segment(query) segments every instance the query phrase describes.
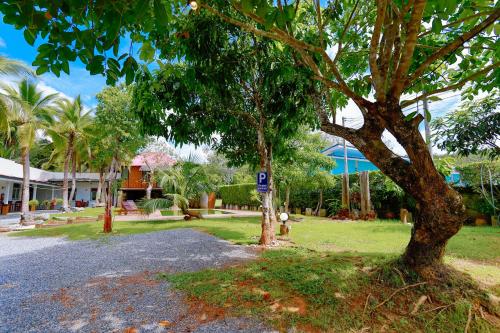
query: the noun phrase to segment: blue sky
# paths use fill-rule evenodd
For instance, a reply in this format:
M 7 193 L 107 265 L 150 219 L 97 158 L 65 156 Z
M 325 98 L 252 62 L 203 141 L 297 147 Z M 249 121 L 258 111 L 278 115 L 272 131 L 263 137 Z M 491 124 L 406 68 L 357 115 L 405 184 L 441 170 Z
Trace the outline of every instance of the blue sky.
M 83 64 L 78 60 L 70 64 L 70 76 L 62 72 L 59 78 L 51 73 L 45 73 L 39 77 L 42 87 L 50 91 L 53 89 L 70 97 L 75 97 L 80 94 L 85 104 L 89 107 L 94 107 L 96 103 L 95 95 L 106 86 L 104 77 L 100 75 L 90 75 Z M 42 42 L 38 38 L 34 46 L 30 46 L 25 40 L 21 30 L 16 30 L 13 26 L 0 22 L 0 54 L 7 56 L 14 59 L 21 60 L 30 65 L 37 55 L 37 47 Z

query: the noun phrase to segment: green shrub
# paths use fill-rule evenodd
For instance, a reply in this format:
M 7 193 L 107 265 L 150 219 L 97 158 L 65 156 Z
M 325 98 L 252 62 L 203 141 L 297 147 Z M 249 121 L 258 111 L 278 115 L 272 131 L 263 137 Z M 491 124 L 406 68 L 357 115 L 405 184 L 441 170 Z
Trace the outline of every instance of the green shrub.
M 222 201 L 223 204 L 227 204 L 243 206 L 243 205 L 256 206 L 261 204 L 258 200 L 258 196 L 255 195 L 256 185 L 255 183 L 247 183 L 241 184 L 220 186 L 219 190 Z

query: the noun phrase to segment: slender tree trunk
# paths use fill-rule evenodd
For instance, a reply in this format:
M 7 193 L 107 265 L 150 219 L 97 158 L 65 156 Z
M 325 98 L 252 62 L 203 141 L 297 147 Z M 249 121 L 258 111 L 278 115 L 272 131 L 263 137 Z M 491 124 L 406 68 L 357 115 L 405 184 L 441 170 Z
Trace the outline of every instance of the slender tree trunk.
M 261 193 L 262 209 L 262 216 L 261 225 L 262 229 L 259 244 L 266 246 L 271 245 L 275 240 L 273 221 L 273 215 L 275 219 L 272 202 L 272 174 L 269 174 L 271 167 L 268 162 L 269 162 L 268 152 L 265 141 L 263 125 L 263 121 L 261 118 L 261 125 L 258 130 L 258 149 L 260 160 L 260 172 L 268 172 L 268 191 Z
M 96 205 L 99 205 L 101 202 L 101 194 L 104 181 L 104 172 L 103 168 L 100 168 L 99 173 L 99 179 L 98 186 L 96 194 Z
M 109 172 L 108 181 L 108 191 L 106 201 L 106 205 L 104 219 L 103 232 L 108 233 L 112 232 L 112 194 L 113 184 L 116 177 L 116 165 L 117 163 L 115 158 L 113 157 L 110 168 Z
M 105 204 L 106 204 L 107 196 L 107 185 L 108 185 L 104 177 L 102 186 L 101 195 L 101 202 Z M 109 178 L 109 175 L 108 176 Z
M 277 209 L 275 205 L 275 190 L 273 171 L 272 169 L 273 153 L 272 145 L 268 145 L 267 149 L 268 153 L 267 157 L 268 157 L 266 168 L 268 173 L 268 189 L 270 192 L 270 207 L 271 213 L 270 217 L 271 221 L 270 230 L 271 238 L 271 242 L 275 242 L 276 238 L 275 225 L 277 224 L 277 220 L 276 213 Z
M 76 183 L 76 155 L 75 151 L 73 151 L 72 158 L 72 185 L 70 194 L 69 199 L 70 202 L 74 200 L 75 199 Z
M 289 213 L 289 208 L 290 192 L 290 186 L 288 185 L 286 185 L 285 192 L 285 204 L 284 208 L 286 213 Z
M 69 165 L 70 161 L 73 151 L 73 136 L 71 135 L 68 140 L 68 144 L 67 149 L 64 160 L 63 173 L 63 184 L 62 188 L 63 204 L 63 210 L 67 212 L 69 211 L 68 192 L 68 183 Z
M 22 193 L 21 216 L 21 224 L 26 219 L 26 215 L 29 214 L 29 197 L 30 175 L 30 153 L 29 148 L 24 147 L 26 148 L 22 148 L 21 156 L 22 160 L 23 168 L 23 176 Z
M 318 202 L 315 210 L 313 214 L 314 215 L 318 216 L 319 214 L 319 212 L 323 204 L 323 191 L 324 190 L 320 189 Z
M 416 200 L 415 222 L 411 232 L 411 238 L 403 257 L 403 261 L 411 268 L 425 278 L 433 279 L 442 276 L 446 271 L 443 266 L 443 256 L 447 241 L 459 231 L 465 219 L 465 208 L 459 194 L 447 184 L 445 180 L 436 169 L 427 146 L 418 129 L 418 121 L 406 121 L 398 105 L 388 103 L 385 106 L 375 105 L 373 110 L 369 110 L 365 115 L 364 125 L 360 130 L 352 131 L 342 131 L 342 135 L 358 149 L 386 175 Z M 408 155 L 409 161 L 397 156 L 382 142 L 381 137 L 384 129 L 388 129 L 403 147 Z M 339 135 L 338 128 L 323 123 L 322 130 L 331 134 Z

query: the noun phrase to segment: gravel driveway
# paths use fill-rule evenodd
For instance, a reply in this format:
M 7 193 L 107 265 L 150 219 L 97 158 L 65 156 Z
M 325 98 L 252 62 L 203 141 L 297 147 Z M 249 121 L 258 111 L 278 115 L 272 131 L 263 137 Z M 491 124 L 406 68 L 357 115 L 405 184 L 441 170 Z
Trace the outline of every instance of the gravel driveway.
M 183 272 L 221 266 L 255 257 L 251 249 L 234 245 L 204 233 L 188 229 L 178 229 L 169 231 L 119 237 L 110 237 L 105 240 L 72 242 L 56 238 L 14 238 L 0 235 L 0 332 L 226 332 L 260 332 L 269 331 L 263 324 L 247 318 L 223 318 L 222 314 L 215 315 L 199 304 L 186 304 L 182 294 L 170 288 L 169 283 L 155 279 L 156 272 Z

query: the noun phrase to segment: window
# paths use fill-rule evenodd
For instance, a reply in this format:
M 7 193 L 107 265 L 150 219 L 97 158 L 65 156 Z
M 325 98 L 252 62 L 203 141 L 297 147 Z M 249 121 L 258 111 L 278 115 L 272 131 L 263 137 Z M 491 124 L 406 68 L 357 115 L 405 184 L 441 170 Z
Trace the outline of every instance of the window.
M 13 201 L 20 200 L 21 184 L 17 183 L 15 183 L 13 184 L 12 199 Z
M 91 199 L 92 201 L 96 200 L 97 194 L 97 188 L 92 188 L 91 191 Z

